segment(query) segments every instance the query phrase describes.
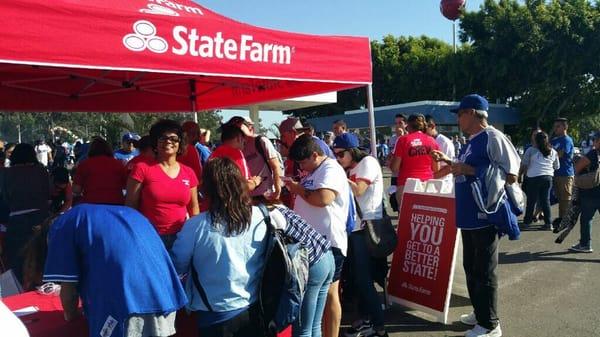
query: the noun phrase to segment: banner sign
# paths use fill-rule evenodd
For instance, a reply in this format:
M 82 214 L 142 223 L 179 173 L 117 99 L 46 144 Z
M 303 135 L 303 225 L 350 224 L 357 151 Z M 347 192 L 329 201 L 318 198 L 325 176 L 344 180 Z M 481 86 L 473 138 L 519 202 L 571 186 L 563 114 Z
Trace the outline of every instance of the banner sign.
M 453 191 L 453 183 L 440 180 L 433 180 L 422 182 L 416 179 L 409 179 L 405 185 L 398 225 L 398 245 L 393 257 L 388 288 L 388 292 L 391 301 L 428 313 L 436 317 L 438 321 L 446 323 L 452 284 L 454 267 L 458 242 L 457 229 L 455 225 L 455 203 Z

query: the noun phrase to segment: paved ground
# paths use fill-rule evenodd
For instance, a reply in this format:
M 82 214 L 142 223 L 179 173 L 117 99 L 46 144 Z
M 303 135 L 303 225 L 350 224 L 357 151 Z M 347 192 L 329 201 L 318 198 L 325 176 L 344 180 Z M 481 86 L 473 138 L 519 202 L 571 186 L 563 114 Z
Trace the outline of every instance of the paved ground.
M 514 242 L 504 238 L 500 242 L 499 275 L 499 313 L 504 336 L 517 337 L 557 336 L 566 337 L 583 337 L 600 336 L 600 244 L 595 244 L 596 252 L 589 254 L 568 252 L 567 248 L 579 239 L 579 223 L 562 244 L 553 243 L 556 235 L 549 231 L 539 231 L 535 225 L 529 230 L 523 232 L 520 240 Z M 450 307 L 449 326 L 431 322 L 423 314 L 394 305 L 386 311 L 387 326 L 391 336 L 401 337 L 410 336 L 463 336 L 468 327 L 458 322 L 459 316 L 472 310 L 467 294 L 462 267 L 462 249 L 460 247 Z M 596 215 L 593 224 L 593 242 L 600 243 L 600 215 Z M 348 324 L 352 315 L 348 312 L 343 320 Z M 557 209 L 553 208 L 553 214 L 557 214 Z

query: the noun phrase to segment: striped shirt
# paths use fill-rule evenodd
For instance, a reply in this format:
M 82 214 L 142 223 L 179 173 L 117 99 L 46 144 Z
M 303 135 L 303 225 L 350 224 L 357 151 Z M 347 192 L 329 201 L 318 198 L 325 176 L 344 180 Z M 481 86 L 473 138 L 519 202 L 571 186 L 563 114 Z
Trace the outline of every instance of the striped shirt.
M 328 251 L 331 247 L 331 242 L 317 231 L 294 211 L 282 205 L 277 205 L 270 213 L 274 227 L 278 229 L 282 229 L 285 235 L 293 240 L 302 244 L 308 248 L 309 258 L 309 265 L 311 266 L 318 262 L 322 255 Z

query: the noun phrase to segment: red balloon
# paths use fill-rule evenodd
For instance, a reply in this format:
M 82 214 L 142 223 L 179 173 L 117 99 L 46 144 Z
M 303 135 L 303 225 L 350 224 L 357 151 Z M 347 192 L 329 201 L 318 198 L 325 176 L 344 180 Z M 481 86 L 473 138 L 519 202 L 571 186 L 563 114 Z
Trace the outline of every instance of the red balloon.
M 440 10 L 443 15 L 448 19 L 453 21 L 459 18 L 463 11 L 465 6 L 466 0 L 441 0 L 440 5 Z

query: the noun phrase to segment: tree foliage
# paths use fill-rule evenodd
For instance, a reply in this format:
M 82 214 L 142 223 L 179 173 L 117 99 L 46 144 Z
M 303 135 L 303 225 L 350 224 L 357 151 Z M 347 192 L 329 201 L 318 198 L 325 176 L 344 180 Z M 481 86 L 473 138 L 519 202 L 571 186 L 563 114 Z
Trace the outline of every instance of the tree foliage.
M 492 102 L 508 103 L 521 111 L 522 120 L 517 130 L 524 136 L 528 128 L 537 124 L 548 130 L 554 118 L 560 116 L 571 119 L 571 133 L 577 136 L 579 130 L 583 133 L 600 126 L 593 122 L 598 120 L 600 105 L 600 61 L 600 9 L 598 3 L 585 0 L 524 0 L 486 0 L 478 11 L 465 13 L 460 20 L 460 39 L 462 43 L 455 55 L 450 44 L 427 37 L 399 37 L 387 36 L 381 41 L 372 41 L 373 86 L 375 107 L 421 100 L 451 100 L 473 92 L 483 94 Z M 366 101 L 363 88 L 339 93 L 338 104 L 292 111 L 296 115 L 320 116 L 336 114 L 364 106 Z M 453 96 L 453 85 L 457 92 Z
M 146 135 L 154 122 L 164 118 L 173 119 L 181 122 L 194 119 L 190 113 L 170 114 L 129 114 L 77 113 L 73 112 L 65 113 L 17 113 L 5 112 L 0 114 L 0 139 L 6 140 L 10 142 L 17 142 L 20 128 L 22 141 L 31 143 L 39 139 L 67 141 L 72 142 L 78 139 L 88 140 L 93 136 L 99 135 L 105 138 L 111 143 L 118 144 L 124 132 L 135 132 L 141 135 Z M 221 122 L 221 117 L 214 111 L 198 112 L 198 123 L 200 127 L 211 130 L 214 136 Z

